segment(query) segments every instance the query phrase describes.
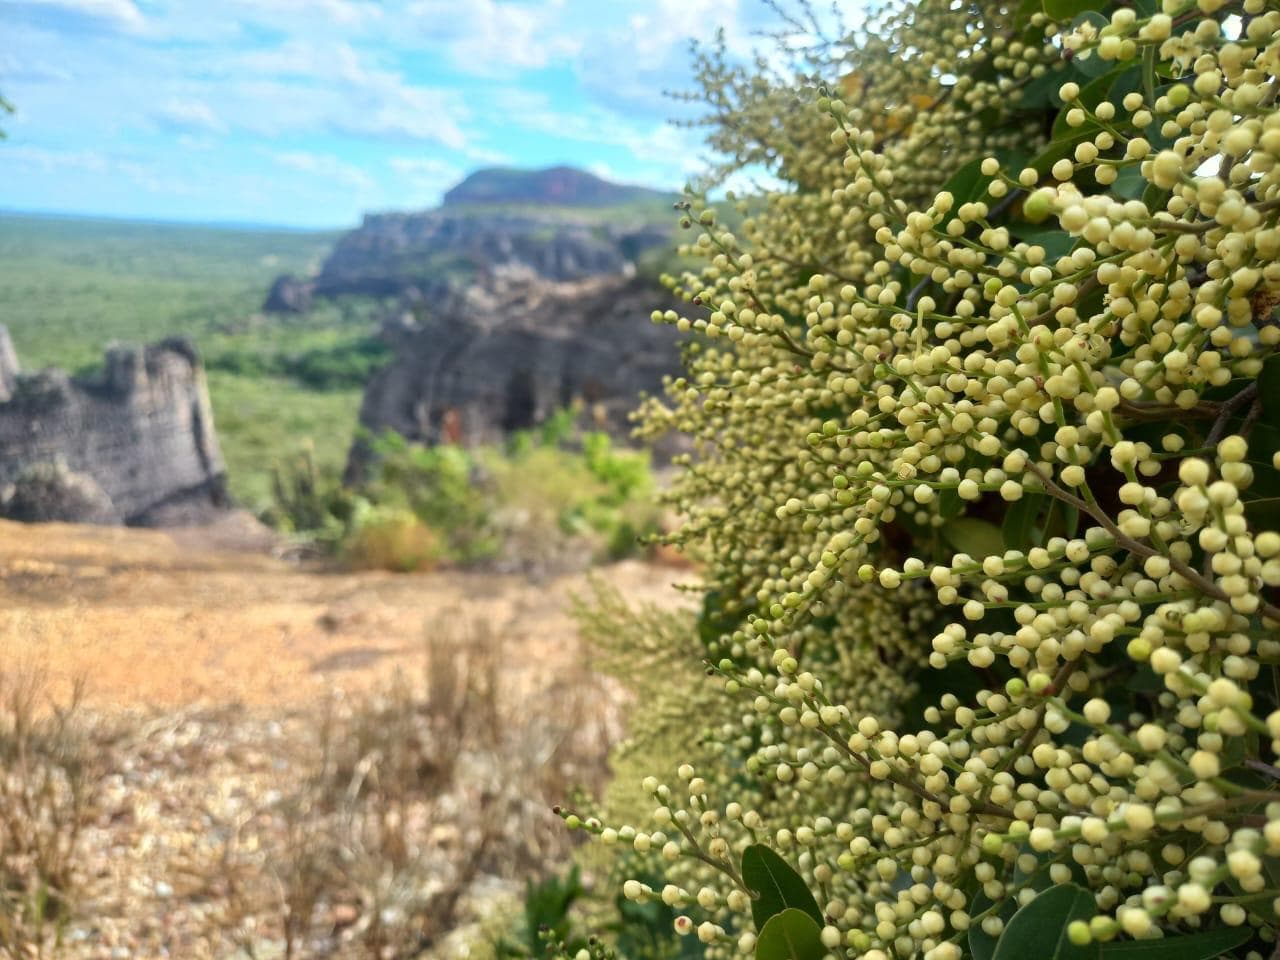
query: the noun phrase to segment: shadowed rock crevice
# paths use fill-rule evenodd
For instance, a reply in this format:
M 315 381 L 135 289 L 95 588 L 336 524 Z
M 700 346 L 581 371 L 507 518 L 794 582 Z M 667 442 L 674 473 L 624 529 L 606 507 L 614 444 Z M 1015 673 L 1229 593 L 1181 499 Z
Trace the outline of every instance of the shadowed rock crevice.
M 0 326 L 0 515 L 24 520 L 117 523 L 146 526 L 187 524 L 210 520 L 228 506 L 224 465 L 216 437 L 204 373 L 194 346 L 186 339 L 171 339 L 142 348 L 121 346 L 109 348 L 100 374 L 76 378 L 56 369 L 21 375 L 6 330 Z

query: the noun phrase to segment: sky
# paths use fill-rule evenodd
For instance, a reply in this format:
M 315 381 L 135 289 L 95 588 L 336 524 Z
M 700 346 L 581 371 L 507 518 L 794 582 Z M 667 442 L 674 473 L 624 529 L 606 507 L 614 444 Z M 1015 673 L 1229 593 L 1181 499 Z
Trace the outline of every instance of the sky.
M 669 123 L 683 108 L 662 93 L 691 86 L 689 38 L 709 39 L 723 26 L 731 51 L 746 57 L 774 16 L 759 0 L 147 0 L 0 0 L 0 92 L 17 110 L 0 120 L 0 209 L 86 214 L 149 219 L 333 227 L 354 224 L 365 211 L 430 207 L 466 173 L 479 167 L 572 164 L 618 181 L 677 189 L 704 165 L 700 135 Z

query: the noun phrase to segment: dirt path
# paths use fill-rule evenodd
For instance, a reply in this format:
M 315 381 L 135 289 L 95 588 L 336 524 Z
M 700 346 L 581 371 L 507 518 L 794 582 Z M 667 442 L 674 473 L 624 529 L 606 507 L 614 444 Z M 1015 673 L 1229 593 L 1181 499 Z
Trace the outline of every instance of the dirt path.
M 302 568 L 258 551 L 219 549 L 215 537 L 147 530 L 0 523 L 0 656 L 5 664 L 39 664 L 64 692 L 76 677 L 85 678 L 87 701 L 96 708 L 166 707 L 197 704 L 298 705 L 334 686 L 356 690 L 399 669 L 420 670 L 428 634 L 496 633 L 509 662 L 531 666 L 541 674 L 559 669 L 578 653 L 569 607 L 571 597 L 588 589 L 585 575 L 564 576 L 539 584 L 514 576 L 452 572 L 412 575 L 360 572 L 331 573 Z M 603 569 L 596 574 L 636 602 L 681 603 L 680 594 L 669 588 L 687 572 L 626 561 Z

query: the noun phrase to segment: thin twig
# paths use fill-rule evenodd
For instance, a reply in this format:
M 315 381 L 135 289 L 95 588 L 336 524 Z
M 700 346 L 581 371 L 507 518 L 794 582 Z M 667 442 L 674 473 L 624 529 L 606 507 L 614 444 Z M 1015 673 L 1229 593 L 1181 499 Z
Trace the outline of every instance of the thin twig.
M 1056 498 L 1091 516 L 1112 535 L 1117 544 L 1134 553 L 1144 557 L 1162 556 L 1169 562 L 1171 568 L 1207 596 L 1229 603 L 1232 599 L 1225 591 L 1181 560 L 1163 553 L 1150 546 L 1123 533 L 1120 529 L 1102 510 L 1058 486 L 1037 464 L 1027 463 L 1027 469 L 1040 479 L 1047 492 Z M 1273 621 L 1280 622 L 1280 608 L 1268 603 L 1259 601 L 1259 613 Z
M 1231 398 L 1222 402 L 1218 409 L 1217 417 L 1205 441 L 1205 446 L 1215 446 L 1225 434 L 1229 421 L 1234 413 L 1255 399 L 1258 392 L 1258 381 L 1251 382 Z

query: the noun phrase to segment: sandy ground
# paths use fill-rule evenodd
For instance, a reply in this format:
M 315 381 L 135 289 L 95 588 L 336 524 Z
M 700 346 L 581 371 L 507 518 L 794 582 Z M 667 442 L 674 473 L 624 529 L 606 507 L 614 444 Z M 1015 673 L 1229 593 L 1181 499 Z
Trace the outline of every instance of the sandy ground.
M 563 668 L 579 652 L 569 607 L 572 596 L 588 590 L 586 575 L 562 576 L 538 583 L 520 577 L 450 571 L 410 575 L 371 572 L 326 572 L 277 559 L 253 540 L 200 531 L 159 531 L 50 524 L 30 526 L 0 521 L 0 656 L 5 664 L 41 666 L 63 692 L 82 677 L 88 703 L 98 709 L 234 703 L 289 706 L 308 701 L 332 687 L 355 690 L 401 669 L 420 671 L 429 632 L 497 633 L 509 660 L 543 674 Z M 595 573 L 635 602 L 682 603 L 670 584 L 686 578 L 688 572 L 634 561 L 612 565 Z
M 458 779 L 422 801 L 434 814 L 420 825 L 421 869 L 437 879 L 476 859 L 464 839 L 483 796 L 506 797 L 503 817 L 539 851 L 525 856 L 530 869 L 562 867 L 566 834 L 548 807 L 575 783 L 606 776 L 606 752 L 622 731 L 625 693 L 589 673 L 570 612 L 571 599 L 591 587 L 585 573 L 534 582 L 520 577 L 450 571 L 416 575 L 328 571 L 278 559 L 260 528 L 231 518 L 217 529 L 159 531 L 0 522 L 0 674 L 31 668 L 46 678 L 57 701 L 82 680 L 94 751 L 106 769 L 73 858 L 82 884 L 60 955 L 76 960 L 268 958 L 282 956 L 281 898 L 294 841 L 286 816 L 293 790 L 304 790 L 317 732 L 337 689 L 350 704 L 376 699 L 397 670 L 418 685 L 435 672 L 428 660 L 432 636 L 497 661 L 502 694 L 493 708 L 522 721 L 504 725 L 500 748 L 460 763 Z M 380 910 L 361 884 L 344 880 L 310 914 L 318 940 L 307 941 L 304 956 L 363 957 L 357 931 Z M 593 573 L 632 601 L 681 606 L 689 601 L 669 585 L 691 578 L 688 570 L 627 561 Z M 505 849 L 465 889 L 468 904 L 450 928 L 462 944 L 485 911 L 523 888 Z

